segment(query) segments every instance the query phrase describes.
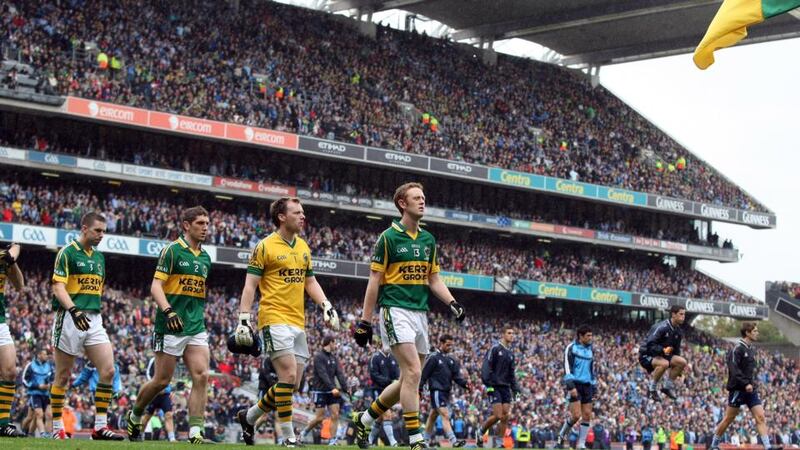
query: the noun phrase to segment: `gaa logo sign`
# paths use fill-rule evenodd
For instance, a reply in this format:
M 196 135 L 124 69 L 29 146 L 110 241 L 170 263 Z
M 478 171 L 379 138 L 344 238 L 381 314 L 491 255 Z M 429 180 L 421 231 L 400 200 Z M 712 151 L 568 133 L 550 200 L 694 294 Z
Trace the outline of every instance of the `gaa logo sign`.
M 24 240 L 29 241 L 35 242 L 46 243 L 46 237 L 43 231 L 38 229 L 30 228 L 24 228 L 22 232 L 22 236 Z
M 152 256 L 159 255 L 164 247 L 166 246 L 166 243 L 157 241 L 146 241 L 145 248 L 145 253 Z
M 80 234 L 77 230 L 73 230 L 66 233 L 65 232 L 64 238 L 65 244 L 70 244 L 73 240 L 77 240 L 79 238 Z
M 129 253 L 130 249 L 126 240 L 119 238 L 115 237 L 111 237 L 106 240 L 106 245 L 110 250 L 114 250 Z

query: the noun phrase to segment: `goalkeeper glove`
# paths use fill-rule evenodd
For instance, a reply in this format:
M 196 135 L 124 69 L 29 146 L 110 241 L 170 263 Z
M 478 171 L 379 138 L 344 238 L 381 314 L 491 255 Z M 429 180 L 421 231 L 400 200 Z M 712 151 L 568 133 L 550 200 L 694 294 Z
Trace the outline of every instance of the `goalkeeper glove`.
M 250 322 L 251 320 L 251 314 L 248 312 L 239 312 L 239 323 L 235 331 L 235 343 L 242 346 L 251 346 L 253 342 L 253 329 Z
M 336 311 L 328 300 L 324 300 L 320 305 L 323 311 L 323 319 L 326 324 L 328 324 L 331 329 L 338 331 L 339 327 L 339 320 L 338 315 Z

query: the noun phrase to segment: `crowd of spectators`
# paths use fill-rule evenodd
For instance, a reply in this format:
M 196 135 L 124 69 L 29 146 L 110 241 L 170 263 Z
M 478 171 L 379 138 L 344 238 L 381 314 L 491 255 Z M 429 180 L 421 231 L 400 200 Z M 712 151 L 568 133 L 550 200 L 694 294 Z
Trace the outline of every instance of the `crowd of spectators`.
M 637 252 L 621 252 L 611 249 L 559 243 L 549 244 L 523 236 L 502 236 L 477 230 L 455 233 L 453 227 L 431 223 L 429 228 L 438 238 L 438 259 L 443 270 L 449 271 L 561 283 L 702 299 L 751 303 L 755 300 L 682 263 L 670 264 L 660 258 Z M 209 208 L 211 222 L 207 244 L 251 249 L 272 230 L 265 204 L 221 201 L 194 193 L 167 195 L 167 188 L 143 187 L 133 192 L 126 188 L 111 189 L 99 183 L 86 184 L 71 182 L 30 180 L 20 176 L 14 180 L 0 178 L 0 220 L 7 222 L 16 222 L 70 229 L 77 228 L 82 215 L 89 211 L 99 211 L 107 217 L 108 233 L 172 240 L 180 233 L 180 210 L 187 205 L 202 204 Z M 308 210 L 308 225 L 303 233 L 315 257 L 369 262 L 374 242 L 387 225 L 384 221 L 357 220 L 351 215 L 332 214 L 325 210 Z
M 790 282 L 782 281 L 784 282 L 767 282 L 768 289 L 778 290 L 789 295 L 790 298 L 800 300 L 800 283 Z
M 586 75 L 555 66 L 501 54 L 493 68 L 482 64 L 471 47 L 379 26 L 373 39 L 360 34 L 348 19 L 270 2 L 250 0 L 223 4 L 213 1 L 184 3 L 132 0 L 113 5 L 97 0 L 25 2 L 4 0 L 0 4 L 0 45 L 6 53 L 33 67 L 59 93 L 199 117 L 263 127 L 618 187 L 764 212 L 765 208 L 602 87 L 593 88 Z
M 232 178 L 290 186 L 318 193 L 342 194 L 354 197 L 390 200 L 396 186 L 408 181 L 408 174 L 391 170 L 369 168 L 278 153 L 260 152 L 231 148 L 226 151 L 216 144 L 161 135 L 104 129 L 98 133 L 95 127 L 77 122 L 60 122 L 50 119 L 46 124 L 23 121 L 12 129 L 0 130 L 0 144 L 48 152 L 72 154 L 88 157 Z M 430 205 L 464 212 L 495 215 L 500 217 L 661 239 L 677 242 L 733 249 L 732 241 L 719 242 L 719 236 L 709 230 L 702 236 L 689 218 L 651 211 L 624 209 L 608 205 L 423 176 L 414 176 L 425 185 L 430 197 Z M 175 152 L 173 148 L 182 148 L 183 152 Z
M 689 328 L 682 353 L 694 368 L 680 385 L 678 402 L 653 403 L 646 396 L 646 375 L 637 364 L 636 351 L 651 322 L 613 307 L 593 313 L 583 304 L 566 304 L 563 310 L 526 301 L 524 310 L 513 299 L 493 299 L 489 307 L 485 297 L 466 293 L 459 297 L 469 311 L 464 324 L 452 322 L 445 308 L 432 299 L 431 344 L 445 333 L 456 337 L 454 356 L 461 362 L 470 390 L 453 387 L 453 420 L 461 423 L 460 433 L 467 437 L 491 410 L 485 390 L 479 379 L 482 358 L 497 339 L 504 324 L 514 325 L 518 332 L 513 349 L 517 356 L 517 377 L 522 393 L 515 405 L 511 423 L 533 431 L 534 439 L 552 440 L 564 417 L 564 392 L 560 381 L 563 374 L 562 350 L 573 337 L 576 325 L 586 322 L 593 326 L 598 389 L 595 398 L 595 414 L 612 441 L 623 441 L 625 429 L 632 427 L 639 432 L 646 426 L 686 430 L 687 443 L 704 442 L 724 411 L 726 395 L 723 389 L 725 375 L 724 353 L 731 344 Z M 228 353 L 223 339 L 234 329 L 244 271 L 215 267 L 211 272 L 206 321 L 210 336 L 212 378 L 205 427 L 221 439 L 235 437 L 238 430 L 232 415 L 249 402 L 242 389 L 257 380 L 260 360 Z M 152 320 L 156 306 L 147 293 L 148 274 L 132 275 L 125 270 L 131 258 L 107 255 L 108 275 L 103 304 L 104 323 L 110 336 L 124 387 L 111 408 L 112 424 L 128 409 L 145 376 L 145 368 L 151 353 Z M 323 278 L 322 287 L 340 313 L 343 329 L 337 333 L 325 328 L 315 306 L 307 304 L 307 327 L 311 352 L 319 351 L 322 335 L 333 333 L 338 337 L 336 353 L 343 368 L 353 400 L 345 409 L 363 408 L 373 391 L 366 364 L 374 347 L 362 351 L 349 336 L 360 311 L 363 282 Z M 52 253 L 24 251 L 20 264 L 27 279 L 23 292 L 8 288 L 8 324 L 17 344 L 18 366 L 23 367 L 35 354 L 36 349 L 49 346 Z M 800 397 L 795 387 L 800 380 L 799 362 L 761 351 L 758 390 L 766 405 L 768 422 L 777 435 L 800 433 Z M 67 402 L 81 426 L 91 427 L 93 414 L 90 395 L 82 388 L 69 390 Z M 174 394 L 178 432 L 187 431 L 185 406 L 188 388 L 180 387 Z M 731 427 L 728 438 L 735 434 L 745 443 L 754 428 L 752 423 L 744 419 Z M 306 384 L 294 397 L 295 408 L 314 409 Z M 18 389 L 17 418 L 25 414 L 23 389 Z M 429 409 L 428 397 L 423 395 L 422 410 L 425 415 Z M 179 369 L 178 384 L 186 380 Z M 397 429 L 402 432 L 402 421 L 397 418 Z

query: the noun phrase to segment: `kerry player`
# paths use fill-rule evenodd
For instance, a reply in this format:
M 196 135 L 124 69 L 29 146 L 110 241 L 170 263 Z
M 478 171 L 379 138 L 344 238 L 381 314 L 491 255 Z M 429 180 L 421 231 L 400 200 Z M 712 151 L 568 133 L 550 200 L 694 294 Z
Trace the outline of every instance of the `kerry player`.
M 192 379 L 192 386 L 189 401 L 189 443 L 202 444 L 206 442 L 203 435 L 210 354 L 204 316 L 207 290 L 206 282 L 211 266 L 211 258 L 201 244 L 205 241 L 208 232 L 209 214 L 203 207 L 197 206 L 183 210 L 181 221 L 184 234 L 162 250 L 151 286 L 151 293 L 158 306 L 156 314 L 153 347 L 155 354 L 155 372 L 153 378 L 140 389 L 134 406 L 127 416 L 127 432 L 130 440 L 139 440 L 141 435 L 142 417 L 151 401 L 169 385 L 179 358 L 183 358 Z
M 50 390 L 50 399 L 53 417 L 53 439 L 64 439 L 69 438 L 63 426 L 62 412 L 71 369 L 77 356 L 84 354 L 98 370 L 99 380 L 94 397 L 96 413 L 92 440 L 124 440 L 123 436 L 112 431 L 107 424 L 107 410 L 112 398 L 112 382 L 115 374 L 113 350 L 101 317 L 101 301 L 106 275 L 105 257 L 95 248 L 102 240 L 107 228 L 106 219 L 98 213 L 91 212 L 82 216 L 80 236 L 62 248 L 56 256 L 53 278 L 53 298 L 52 305 L 55 312 L 52 335 L 52 344 L 55 350 L 55 378 Z

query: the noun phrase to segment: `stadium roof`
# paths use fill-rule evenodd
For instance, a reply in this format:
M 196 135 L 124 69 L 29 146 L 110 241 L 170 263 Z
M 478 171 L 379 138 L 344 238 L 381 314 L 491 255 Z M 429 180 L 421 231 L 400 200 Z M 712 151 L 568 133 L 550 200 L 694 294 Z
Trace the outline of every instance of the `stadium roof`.
M 451 34 L 452 40 L 481 39 L 498 41 L 513 38 L 518 38 L 534 42 L 557 52 L 564 57 L 559 62 L 565 65 L 604 65 L 692 52 L 701 39 L 723 0 L 327 0 L 326 10 L 334 12 L 355 9 L 371 12 L 399 9 L 441 22 L 454 30 Z M 744 44 L 800 37 L 800 14 L 794 12 L 776 17 L 750 29 Z

